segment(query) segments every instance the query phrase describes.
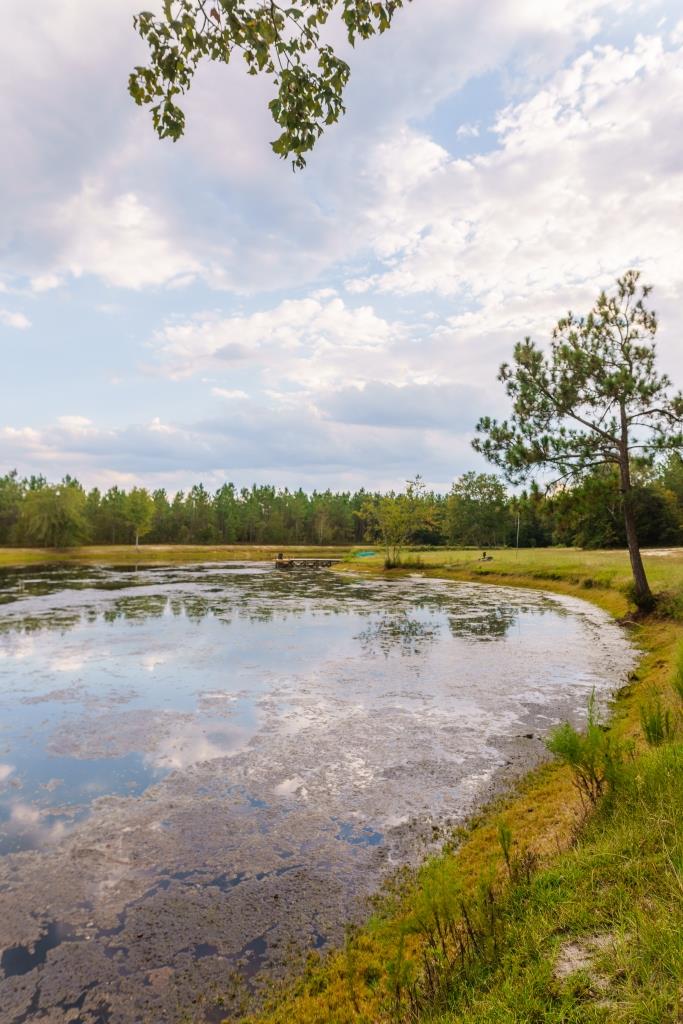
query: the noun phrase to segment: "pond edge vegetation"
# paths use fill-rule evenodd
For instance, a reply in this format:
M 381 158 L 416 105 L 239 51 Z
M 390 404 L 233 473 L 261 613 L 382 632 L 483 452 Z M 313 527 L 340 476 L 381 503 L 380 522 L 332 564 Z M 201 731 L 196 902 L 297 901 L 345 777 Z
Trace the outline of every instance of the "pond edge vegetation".
M 583 572 L 553 572 L 551 567 L 508 569 L 486 565 L 430 565 L 409 554 L 391 576 L 417 570 L 429 577 L 539 589 L 582 598 L 604 609 L 624 625 L 641 654 L 638 665 L 614 699 L 609 724 L 600 722 L 593 707 L 583 735 L 566 726 L 553 731 L 548 745 L 556 758 L 532 771 L 447 838 L 440 853 L 428 857 L 418 869 L 399 871 L 373 900 L 367 922 L 349 928 L 345 945 L 322 956 L 313 952 L 296 978 L 275 988 L 264 1010 L 245 1019 L 252 1024 L 431 1024 L 492 1022 L 673 1022 L 683 1017 L 683 586 L 660 594 L 655 614 L 633 613 L 625 590 Z M 380 564 L 353 562 L 353 571 L 382 573 Z

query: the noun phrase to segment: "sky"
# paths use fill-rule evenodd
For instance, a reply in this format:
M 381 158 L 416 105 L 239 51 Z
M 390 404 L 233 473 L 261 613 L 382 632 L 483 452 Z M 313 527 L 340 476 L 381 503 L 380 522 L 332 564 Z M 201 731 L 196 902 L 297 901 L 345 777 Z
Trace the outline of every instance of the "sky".
M 127 95 L 127 73 L 147 55 L 131 24 L 142 0 L 42 0 L 39 11 L 24 0 L 4 0 L 0 60 L 0 474 L 12 468 L 58 480 L 67 472 L 89 486 L 165 487 L 172 492 L 202 480 L 206 485 L 267 483 L 308 489 L 396 488 L 419 472 L 429 486 L 445 491 L 462 472 L 488 468 L 470 445 L 480 415 L 505 416 L 507 405 L 497 369 L 527 334 L 543 344 L 565 311 L 587 312 L 600 290 L 632 266 L 655 288 L 651 300 L 659 315 L 658 360 L 680 388 L 683 382 L 683 8 L 679 0 L 417 0 L 397 14 L 392 30 L 352 50 L 346 116 L 323 136 L 302 173 L 272 154 L 269 143 L 278 134 L 267 109 L 273 86 L 235 66 L 204 66 L 185 102 L 187 133 L 177 144 L 157 140 L 148 113 Z

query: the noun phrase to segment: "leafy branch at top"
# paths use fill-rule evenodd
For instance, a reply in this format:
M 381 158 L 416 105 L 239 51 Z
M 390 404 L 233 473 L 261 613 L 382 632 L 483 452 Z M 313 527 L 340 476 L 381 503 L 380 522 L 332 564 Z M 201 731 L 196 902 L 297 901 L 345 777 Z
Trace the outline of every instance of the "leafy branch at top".
M 242 55 L 250 75 L 264 73 L 272 77 L 277 90 L 268 107 L 281 132 L 271 146 L 282 158 L 291 157 L 294 168 L 305 167 L 305 154 L 311 150 L 327 126 L 336 123 L 345 110 L 343 94 L 351 72 L 348 63 L 335 54 L 333 47 L 321 40 L 321 32 L 334 9 L 339 6 L 350 44 L 388 30 L 396 11 L 411 0 L 295 0 L 287 5 L 275 2 L 244 3 L 239 0 L 164 0 L 162 16 L 144 10 L 134 18 L 134 26 L 151 51 L 149 64 L 135 67 L 129 78 L 129 92 L 136 103 L 150 107 L 155 130 L 161 138 L 179 139 L 185 131 L 185 115 L 177 101 L 190 87 L 199 64 L 205 59 L 227 64 L 236 50 Z

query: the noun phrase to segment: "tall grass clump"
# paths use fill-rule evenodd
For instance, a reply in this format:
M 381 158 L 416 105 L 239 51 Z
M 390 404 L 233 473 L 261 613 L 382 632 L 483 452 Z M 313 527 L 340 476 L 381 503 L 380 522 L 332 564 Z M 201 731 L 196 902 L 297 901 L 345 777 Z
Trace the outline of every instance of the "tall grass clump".
M 680 642 L 674 662 L 674 667 L 672 681 L 672 686 L 679 697 L 683 702 L 683 642 Z
M 639 594 L 634 582 L 629 582 L 623 590 L 629 602 L 635 606 L 640 613 L 648 614 L 654 611 L 658 604 L 658 595 L 650 593 L 644 594 Z
M 603 795 L 616 788 L 623 774 L 626 758 L 630 750 L 629 746 L 613 737 L 599 721 L 594 692 L 589 699 L 587 725 L 584 733 L 579 733 L 570 723 L 565 723 L 554 729 L 546 743 L 548 750 L 572 769 L 575 785 L 585 806 L 595 806 Z
M 659 746 L 664 743 L 673 741 L 677 732 L 676 723 L 670 709 L 662 707 L 661 701 L 658 696 L 655 700 L 640 707 L 640 717 L 641 727 L 647 743 L 651 746 Z
M 384 561 L 384 566 L 385 570 L 400 569 L 422 569 L 426 567 L 422 558 L 419 555 L 414 557 L 408 557 L 404 558 L 400 556 L 394 558 L 387 556 Z

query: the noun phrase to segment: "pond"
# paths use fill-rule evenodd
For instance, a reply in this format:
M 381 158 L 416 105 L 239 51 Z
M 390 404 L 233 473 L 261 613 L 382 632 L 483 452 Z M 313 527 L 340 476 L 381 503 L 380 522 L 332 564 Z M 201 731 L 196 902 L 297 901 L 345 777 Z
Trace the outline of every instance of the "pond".
M 137 1021 L 218 1021 L 306 952 L 336 942 L 385 874 L 424 855 L 497 788 L 543 756 L 543 737 L 558 720 L 582 721 L 591 690 L 603 699 L 624 681 L 634 654 L 618 627 L 601 611 L 579 600 L 513 589 L 410 577 L 392 580 L 313 570 L 278 573 L 264 562 L 143 567 L 33 567 L 0 574 L 0 1018 L 12 1024 L 42 1019 L 73 1024 L 130 1024 Z

